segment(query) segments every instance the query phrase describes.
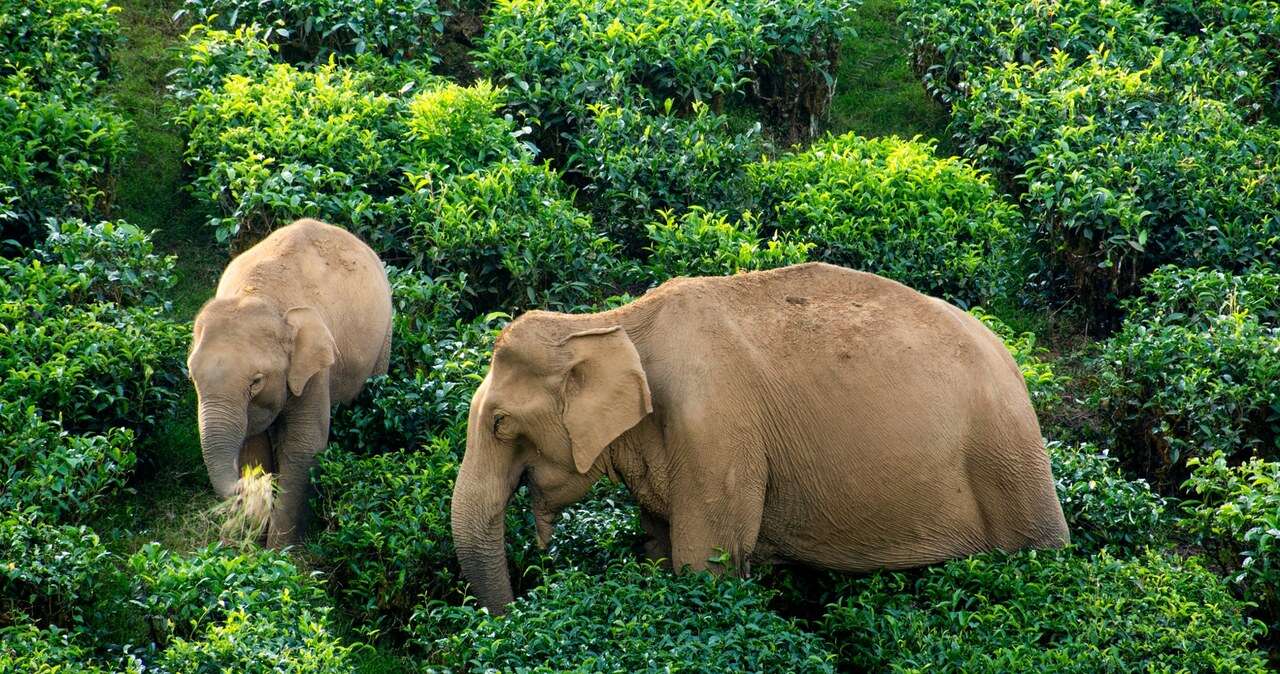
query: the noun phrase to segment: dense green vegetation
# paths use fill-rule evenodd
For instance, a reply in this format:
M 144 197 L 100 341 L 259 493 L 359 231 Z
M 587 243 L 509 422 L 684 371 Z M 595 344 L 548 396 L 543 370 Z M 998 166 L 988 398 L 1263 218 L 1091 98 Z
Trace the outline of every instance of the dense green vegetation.
M 1280 658 L 1280 398 L 1280 126 L 1280 4 L 1270 0 L 1185 2 L 790 0 L 381 0 L 120 0 L 0 0 L 0 671 L 316 672 L 381 671 L 1264 671 Z M 847 576 L 768 568 L 749 579 L 675 574 L 638 560 L 639 514 L 624 486 L 603 483 L 561 517 L 550 546 L 539 548 L 523 491 L 507 514 L 508 548 L 518 599 L 504 618 L 476 609 L 454 558 L 448 504 L 463 451 L 470 396 L 485 372 L 496 331 L 524 309 L 594 310 L 618 305 L 673 276 L 767 269 L 814 259 L 880 273 L 966 307 L 1007 343 L 1039 414 L 1073 546 L 1060 551 L 986 554 L 908 572 Z M 314 472 L 316 522 L 307 544 L 282 552 L 224 547 L 202 509 L 212 501 L 199 456 L 184 365 L 191 318 L 229 255 L 303 215 L 355 230 L 388 261 L 396 310 L 391 370 L 334 415 L 330 443 Z

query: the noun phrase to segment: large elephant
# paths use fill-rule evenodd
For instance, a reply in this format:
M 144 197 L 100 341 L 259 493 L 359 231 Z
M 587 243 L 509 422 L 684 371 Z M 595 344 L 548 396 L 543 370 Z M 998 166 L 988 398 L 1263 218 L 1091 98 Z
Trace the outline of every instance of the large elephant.
M 651 553 L 669 558 L 676 568 L 704 569 L 728 552 L 735 572 L 749 572 L 751 562 L 787 561 L 844 571 L 913 567 L 987 550 L 1063 546 L 1069 538 L 1037 422 L 1021 373 L 998 337 L 958 308 L 881 277 L 824 264 L 805 264 L 772 271 L 670 281 L 623 308 L 580 316 L 533 310 L 512 322 L 497 341 L 489 372 L 472 397 L 465 454 L 452 496 L 452 528 L 460 565 L 482 604 L 499 613 L 513 597 L 504 552 L 504 508 L 523 477 L 528 480 L 539 542 L 546 545 L 556 515 L 604 476 L 624 481 L 639 503 Z
M 276 494 L 268 526 L 267 544 L 278 548 L 297 540 L 306 506 L 309 476 L 316 454 L 327 444 L 331 403 L 348 402 L 359 393 L 368 377 L 386 373 L 391 341 L 392 304 L 385 268 L 376 254 L 351 232 L 313 220 L 304 219 L 283 227 L 231 261 L 219 281 L 215 297 L 201 309 L 195 320 L 188 366 L 197 391 L 201 448 L 211 483 L 220 497 L 228 498 L 236 493 L 242 466 L 257 464 L 276 474 Z

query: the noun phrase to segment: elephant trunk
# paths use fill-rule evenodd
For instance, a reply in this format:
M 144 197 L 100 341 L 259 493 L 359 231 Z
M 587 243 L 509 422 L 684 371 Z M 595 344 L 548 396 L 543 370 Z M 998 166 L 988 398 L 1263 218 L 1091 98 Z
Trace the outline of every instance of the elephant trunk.
M 456 481 L 452 501 L 451 524 L 457 556 L 464 576 L 470 581 L 474 592 L 481 604 L 495 614 L 505 613 L 505 606 L 514 599 L 505 554 L 505 508 L 515 486 L 505 484 L 505 475 L 498 471 L 480 470 L 465 460 Z
M 241 405 L 207 399 L 201 401 L 198 408 L 198 422 L 203 459 L 207 469 L 210 481 L 216 493 L 222 498 L 229 498 L 235 494 L 239 477 L 237 470 L 239 454 L 244 442 L 247 423 L 247 410 Z

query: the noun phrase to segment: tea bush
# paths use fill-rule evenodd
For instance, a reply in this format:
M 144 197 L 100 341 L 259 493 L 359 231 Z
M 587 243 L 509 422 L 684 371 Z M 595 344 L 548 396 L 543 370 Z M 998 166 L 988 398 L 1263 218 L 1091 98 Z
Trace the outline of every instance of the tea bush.
M 1047 446 L 1057 493 L 1075 548 L 1092 552 L 1106 547 L 1114 554 L 1160 545 L 1165 542 L 1172 509 L 1168 501 L 1153 490 L 1145 479 L 1126 479 L 1120 469 L 1119 462 L 1106 451 L 1089 444 L 1068 445 L 1051 441 Z
M 695 205 L 714 210 L 740 204 L 744 198 L 745 165 L 758 159 L 760 153 L 759 124 L 739 134 L 731 132 L 729 118 L 711 112 L 704 102 L 694 102 L 691 114 L 683 117 L 674 113 L 671 98 L 660 109 L 641 103 L 633 106 L 590 103 L 582 132 L 572 139 L 570 166 L 589 181 L 583 189 L 584 202 L 592 204 L 595 217 L 623 244 L 635 244 L 641 237 L 635 226 L 659 209 L 684 209 Z
M 264 37 L 284 46 L 288 52 L 301 58 L 321 60 L 331 54 L 359 54 L 370 52 L 402 59 L 435 59 L 432 48 L 442 37 L 447 19 L 458 8 L 479 5 L 475 0 L 452 2 L 437 0 L 325 0 L 321 2 L 305 2 L 301 0 L 184 0 L 183 7 L 174 17 L 230 31 L 253 25 L 265 27 Z
M 55 301 L 70 304 L 105 302 L 120 306 L 168 307 L 169 292 L 176 284 L 175 272 L 176 256 L 156 254 L 150 234 L 124 221 L 103 221 L 91 224 L 77 219 L 50 222 L 47 238 L 31 253 L 42 263 L 8 268 L 4 282 L 22 285 L 24 293 L 39 293 L 42 302 L 55 302 L 54 296 L 45 294 L 51 289 L 62 294 Z M 43 273 L 56 277 L 56 281 L 42 278 Z
M 1114 446 L 1127 448 L 1133 453 L 1125 458 L 1144 474 L 1156 476 L 1162 487 L 1176 486 L 1185 473 L 1182 466 L 1187 457 L 1208 455 L 1218 450 L 1235 459 L 1253 454 L 1280 456 L 1280 326 L 1272 319 L 1278 308 L 1272 274 L 1232 276 L 1212 271 L 1192 272 L 1166 268 L 1152 276 L 1145 295 L 1130 302 L 1132 314 L 1117 334 L 1102 343 L 1095 368 L 1098 383 L 1090 401 L 1098 410 Z
M 177 102 L 184 104 L 198 97 L 202 90 L 216 90 L 228 76 L 239 75 L 252 78 L 266 72 L 276 61 L 279 46 L 268 42 L 262 35 L 266 30 L 256 25 L 240 26 L 233 31 L 221 30 L 197 23 L 186 32 L 176 50 L 179 57 L 179 65 L 168 73 L 167 89 Z
M 39 235 L 41 226 L 46 218 L 87 217 L 99 212 L 110 201 L 113 173 L 125 152 L 126 121 L 102 102 L 89 97 L 60 94 L 45 88 L 25 71 L 0 77 L 0 241 L 15 239 L 22 245 L 30 245 Z
M 1178 525 L 1229 570 L 1229 576 L 1246 600 L 1256 603 L 1273 628 L 1280 627 L 1280 462 L 1253 458 L 1237 466 L 1229 465 L 1223 452 L 1216 452 L 1202 460 L 1198 456 L 1187 460 L 1187 465 L 1193 472 L 1182 488 L 1191 494 L 1184 503 L 1185 516 Z
M 972 80 L 966 96 L 955 103 L 952 127 L 966 154 L 994 170 L 1022 196 L 1039 247 L 1047 252 L 1038 274 L 1082 299 L 1087 307 L 1101 314 L 1135 290 L 1141 277 L 1162 263 L 1211 264 L 1238 270 L 1267 257 L 1269 248 L 1280 240 L 1280 221 L 1275 214 L 1280 191 L 1267 177 L 1278 170 L 1266 149 L 1275 144 L 1278 131 L 1268 125 L 1246 125 L 1238 111 L 1221 102 L 1173 86 L 1187 76 L 1158 55 L 1138 67 L 1112 66 L 1105 54 L 1093 53 L 1078 65 L 1060 51 L 1046 62 L 989 69 Z
M 761 223 L 749 210 L 733 221 L 728 215 L 695 207 L 678 216 L 670 210 L 658 211 L 658 220 L 647 225 L 650 253 L 646 268 L 655 284 L 677 276 L 729 275 L 744 271 L 762 270 L 806 262 L 813 244 L 794 240 L 786 235 L 764 239 L 761 234 Z
M 783 126 L 811 131 L 811 118 L 825 114 L 834 70 L 835 46 L 847 33 L 852 3 L 845 0 L 791 1 L 779 3 L 748 0 L 714 4 L 685 0 L 573 0 L 565 3 L 542 0 L 499 0 L 492 6 L 476 57 L 481 73 L 510 86 L 513 104 L 547 133 L 551 145 L 559 141 L 555 135 L 577 128 L 589 115 L 586 105 L 594 103 L 624 105 L 640 99 L 655 103 L 671 97 L 683 111 L 694 101 L 715 102 L 749 93 L 765 100 Z
M 1105 551 L 1089 557 L 1070 551 L 1027 551 L 1012 555 L 992 553 L 928 568 L 915 577 L 900 573 L 881 573 L 849 582 L 844 598 L 831 606 L 822 624 L 827 641 L 837 649 L 842 667 L 874 671 L 913 672 L 936 670 L 975 672 L 1036 671 L 1073 672 L 1188 671 L 1266 672 L 1266 656 L 1255 648 L 1263 627 L 1244 615 L 1244 609 L 1197 559 L 1179 560 L 1151 552 L 1128 561 L 1115 558 Z
M 104 660 L 96 658 L 92 647 L 86 644 L 77 632 L 53 626 L 43 628 L 26 621 L 0 627 L 0 671 L 13 672 L 30 672 L 68 674 L 141 674 L 145 671 L 141 662 L 130 656 Z
M 110 6 L 108 0 L 2 0 L 0 7 L 0 79 L 16 71 L 27 71 L 36 90 L 57 92 L 66 95 L 109 75 L 111 54 L 119 36 L 119 27 L 115 15 L 120 8 Z
M 409 154 L 408 162 L 415 174 L 445 173 L 451 171 L 460 173 L 478 170 L 492 163 L 524 157 L 533 150 L 517 141 L 517 130 L 512 118 L 496 114 L 503 108 L 506 94 L 504 88 L 492 86 L 488 81 L 481 80 L 468 87 L 447 83 L 421 91 L 408 101 L 406 115 L 406 144 Z
M 362 231 L 387 217 L 386 197 L 393 193 L 399 158 L 390 127 L 396 124 L 401 101 L 397 96 L 371 89 L 372 74 L 331 64 L 309 71 L 278 63 L 257 76 L 229 75 L 218 89 L 201 90 L 180 113 L 176 121 L 189 135 L 185 159 L 197 172 L 191 186 L 196 198 L 214 213 L 209 222 L 221 242 L 243 235 L 255 240 L 303 215 Z
M 0 514 L 34 508 L 52 521 L 80 521 L 97 513 L 124 485 L 137 460 L 132 448 L 134 436 L 130 429 L 110 428 L 102 435 L 74 435 L 66 433 L 57 422 L 44 419 L 34 408 L 23 403 L 0 401 L 0 446 L 7 448 L 0 456 Z
M 114 582 L 111 555 L 94 532 L 88 527 L 52 524 L 36 511 L 6 511 L 0 512 L 0 626 L 34 620 L 43 625 L 56 625 L 63 628 L 84 627 L 101 607 L 100 603 L 107 598 Z
M 186 557 L 180 557 L 152 542 L 129 557 L 126 565 L 132 579 L 133 603 L 143 612 L 153 645 L 160 650 L 153 664 L 162 671 L 331 672 L 348 671 L 351 646 L 343 645 L 333 634 L 325 592 L 314 578 L 303 575 L 285 553 L 264 550 L 245 555 L 213 544 Z
M 412 191 L 402 198 L 402 212 L 408 231 L 404 239 L 415 267 L 431 275 L 466 274 L 468 287 L 475 292 L 477 308 L 511 311 L 527 308 L 574 308 L 593 304 L 625 280 L 625 270 L 617 258 L 617 246 L 594 228 L 591 217 L 575 208 L 568 190 L 552 168 L 525 160 L 499 162 L 479 171 L 435 180 L 430 176 L 416 177 Z
M 1029 2 L 1025 0 L 1002 0 L 995 2 L 941 2 L 937 0 L 913 0 L 904 7 L 906 30 L 913 49 L 913 65 L 932 95 L 949 104 L 963 98 L 970 90 L 971 80 L 980 77 L 984 68 L 998 68 L 1007 64 L 1025 65 L 1060 59 L 1075 65 L 1100 56 L 1106 63 L 1123 68 L 1145 67 L 1155 56 L 1186 77 L 1183 81 L 1168 80 L 1179 87 L 1192 85 L 1243 106 L 1255 105 L 1265 95 L 1261 79 L 1256 73 L 1264 61 L 1234 34 L 1209 31 L 1190 40 L 1164 32 L 1165 26 L 1156 15 L 1141 6 L 1127 2 L 1100 3 L 1087 0 L 1068 0 L 1061 2 Z
M 890 138 L 870 139 L 848 134 L 819 141 L 804 152 L 796 152 L 750 166 L 748 172 L 763 210 L 762 219 L 769 228 L 789 233 L 816 244 L 810 258 L 884 275 L 926 293 L 967 304 L 1007 298 L 1021 280 L 1022 225 L 1016 209 L 999 197 L 987 178 L 964 160 L 937 157 L 932 142 Z
M 612 565 L 602 578 L 575 569 L 553 573 L 544 584 L 509 606 L 507 616 L 499 618 L 469 607 L 458 609 L 467 623 L 461 632 L 440 638 L 430 630 L 416 634 L 424 649 L 437 651 L 440 664 L 457 670 L 544 671 L 615 671 L 692 670 L 708 672 L 771 671 L 832 672 L 831 658 L 816 637 L 767 609 L 771 593 L 746 580 L 702 574 L 674 575 L 657 565 L 629 562 Z

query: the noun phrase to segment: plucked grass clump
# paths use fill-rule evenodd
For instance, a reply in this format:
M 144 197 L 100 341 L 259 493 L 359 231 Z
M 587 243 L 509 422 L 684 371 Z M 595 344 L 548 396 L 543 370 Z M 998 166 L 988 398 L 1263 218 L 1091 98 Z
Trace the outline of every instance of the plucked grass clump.
M 217 504 L 207 514 L 215 522 L 220 521 L 220 538 L 224 545 L 243 550 L 260 542 L 266 533 L 273 504 L 275 487 L 272 474 L 265 472 L 261 466 L 245 466 L 234 496 Z

